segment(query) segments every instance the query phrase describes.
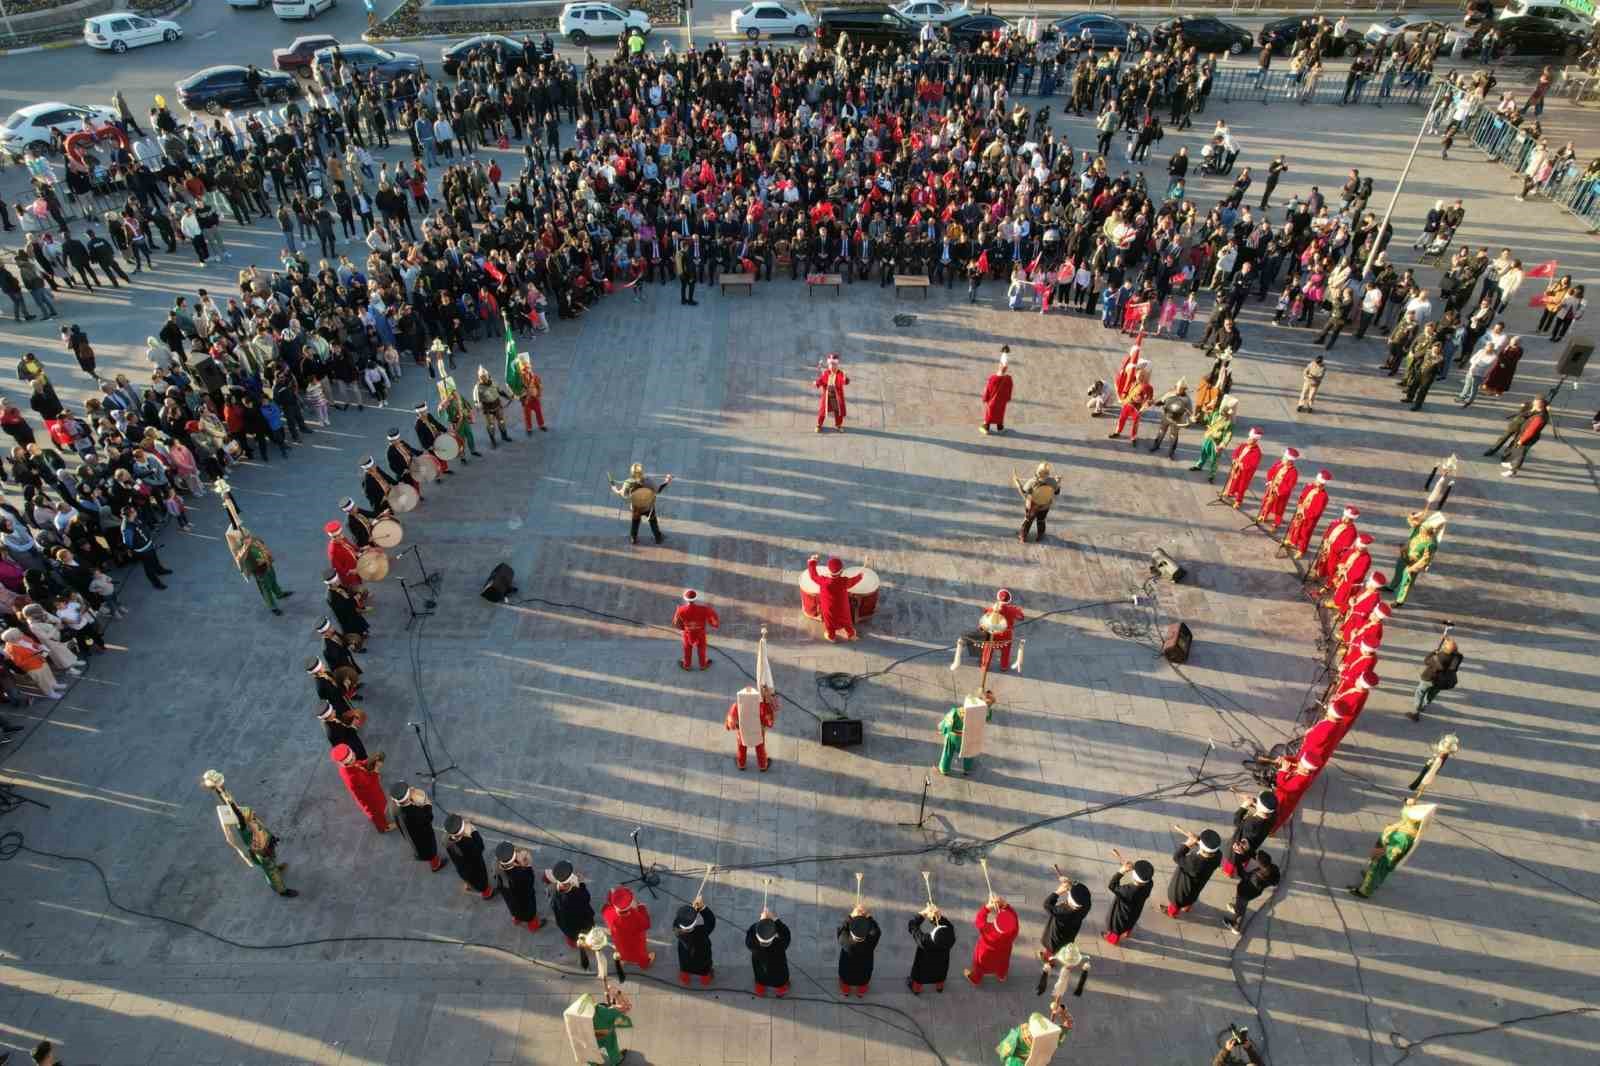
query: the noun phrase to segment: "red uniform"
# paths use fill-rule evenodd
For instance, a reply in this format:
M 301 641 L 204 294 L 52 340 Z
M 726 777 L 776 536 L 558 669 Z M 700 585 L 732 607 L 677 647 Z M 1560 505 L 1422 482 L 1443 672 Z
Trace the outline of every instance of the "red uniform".
M 758 768 L 764 771 L 769 765 L 764 742 L 764 730 L 774 727 L 776 710 L 772 702 L 764 698 L 760 702 L 759 718 L 763 729 L 763 739 L 755 745 Z M 725 719 L 725 729 L 735 733 L 736 741 L 736 760 L 740 770 L 747 766 L 747 747 L 744 737 L 739 728 L 738 702 L 737 698 L 730 706 Z
M 1338 587 L 1332 603 L 1342 612 L 1348 608 L 1353 598 L 1364 589 L 1366 576 L 1371 566 L 1371 555 L 1365 546 L 1359 545 L 1347 553 L 1332 577 L 1333 582 Z
M 1340 629 L 1340 642 L 1351 648 L 1355 648 L 1364 643 L 1376 649 L 1381 647 L 1384 634 L 1383 620 L 1371 614 L 1363 615 L 1352 614 Z
M 1327 491 L 1320 482 L 1314 482 L 1302 491 L 1283 543 L 1296 551 L 1298 557 L 1303 557 L 1309 548 L 1309 543 L 1328 501 Z
M 344 762 L 353 754 L 347 745 L 339 744 L 330 751 L 330 758 L 338 765 L 338 773 L 355 802 L 379 832 L 387 832 L 391 828 L 387 819 L 387 797 L 384 792 L 379 774 L 360 761 Z
M 682 658 L 681 667 L 686 670 L 691 666 L 691 653 L 697 650 L 701 670 L 707 669 L 709 665 L 707 638 L 707 629 L 717 629 L 720 625 L 720 619 L 713 608 L 698 602 L 684 602 L 676 610 L 671 624 L 682 632 Z
M 1304 736 L 1299 751 L 1318 765 L 1324 765 L 1332 755 L 1346 731 L 1346 722 L 1342 719 L 1337 721 L 1324 717 L 1315 724 Z
M 847 639 L 855 639 L 856 635 L 849 597 L 849 590 L 864 579 L 865 574 L 857 574 L 847 578 L 842 575 L 842 564 L 836 567 L 838 560 L 830 560 L 827 574 L 818 570 L 816 560 L 808 560 L 808 574 L 820 590 L 819 607 L 826 640 L 832 641 L 836 632 L 842 631 Z
M 992 975 L 1002 982 L 1007 977 L 1014 943 L 1019 933 L 1019 922 L 1015 911 L 1008 905 L 1003 905 L 994 911 L 992 922 L 990 908 L 985 904 L 976 914 L 974 922 L 978 935 L 973 951 L 971 966 L 966 972 L 969 981 L 977 985 L 985 975 Z
M 1276 462 L 1269 468 L 1256 521 L 1263 524 L 1271 520 L 1271 532 L 1275 532 L 1282 521 L 1287 502 L 1298 480 L 1298 471 L 1292 459 L 1285 457 Z
M 983 394 L 983 416 L 985 429 L 992 424 L 1003 431 L 1005 420 L 1006 410 L 1012 396 L 1014 382 L 1008 373 L 998 372 L 988 378 Z
M 1286 771 L 1278 771 L 1275 780 L 1274 792 L 1277 802 L 1276 813 L 1273 829 L 1274 833 L 1286 825 L 1300 801 L 1320 774 L 1321 766 L 1319 765 L 1309 773 L 1299 773 L 1298 766 Z
M 624 963 L 642 969 L 648 968 L 654 960 L 654 954 L 647 948 L 646 937 L 651 921 L 647 908 L 637 901 L 630 890 L 624 887 L 616 887 L 609 894 L 601 916 L 609 933 L 616 956 Z
M 1231 500 L 1235 509 L 1240 509 L 1261 459 L 1261 448 L 1255 440 L 1247 440 L 1234 449 L 1229 474 L 1221 497 Z
M 353 589 L 362 587 L 363 581 L 356 569 L 358 553 L 353 543 L 341 535 L 329 538 L 327 550 L 328 564 L 337 572 L 341 585 Z
M 1311 569 L 1312 574 L 1325 585 L 1330 584 L 1332 576 L 1357 539 L 1357 530 L 1353 519 L 1341 517 L 1324 532 L 1315 561 Z
M 531 433 L 535 417 L 540 430 L 546 429 L 542 407 L 542 380 L 538 374 L 530 371 L 522 371 L 523 388 L 519 398 L 524 418 L 525 432 Z
M 836 366 L 832 366 L 821 373 L 813 384 L 820 390 L 817 420 L 817 428 L 821 429 L 827 417 L 831 413 L 836 428 L 842 428 L 846 413 L 845 387 L 849 384 L 849 380 L 843 371 Z
M 1368 673 L 1347 685 L 1343 685 L 1329 702 L 1329 706 L 1341 716 L 1340 726 L 1335 743 L 1336 745 L 1351 730 L 1364 709 L 1372 690 L 1380 683 L 1376 673 Z
M 1142 359 L 1142 335 L 1131 348 L 1120 365 L 1113 383 L 1115 393 L 1119 398 L 1132 386 L 1140 369 L 1149 367 L 1149 363 Z
M 1376 678 L 1375 669 L 1378 658 L 1375 652 L 1365 653 L 1358 648 L 1353 650 L 1340 665 L 1335 691 L 1341 691 L 1354 686 L 1357 679 L 1365 676 Z
M 997 652 L 1000 657 L 999 670 L 1009 670 L 1014 632 L 1014 627 L 1024 619 L 1024 613 L 1021 608 L 1010 602 L 997 602 L 992 609 L 998 612 L 1006 619 L 1007 626 L 1002 632 L 990 634 L 988 640 L 992 646 L 984 650 L 984 656 L 988 657 Z
M 1114 432 L 1111 437 L 1119 437 L 1125 425 L 1131 423 L 1130 439 L 1137 440 L 1142 411 L 1148 406 L 1153 397 L 1153 386 L 1147 381 L 1136 381 L 1120 398 L 1122 402 L 1121 412 Z

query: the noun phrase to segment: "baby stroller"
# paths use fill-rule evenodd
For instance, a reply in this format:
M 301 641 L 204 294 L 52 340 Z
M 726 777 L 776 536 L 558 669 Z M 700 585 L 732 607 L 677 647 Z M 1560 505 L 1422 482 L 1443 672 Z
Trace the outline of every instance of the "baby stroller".
M 1440 227 L 1420 254 L 1419 261 L 1422 265 L 1437 267 L 1443 265 L 1448 258 L 1450 245 L 1453 238 L 1454 228 L 1441 225 Z

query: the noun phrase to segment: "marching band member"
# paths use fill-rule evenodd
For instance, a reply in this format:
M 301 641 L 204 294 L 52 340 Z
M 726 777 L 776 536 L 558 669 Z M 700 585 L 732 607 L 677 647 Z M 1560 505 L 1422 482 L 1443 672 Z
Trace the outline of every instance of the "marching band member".
M 381 755 L 370 760 L 359 758 L 348 745 L 341 744 L 331 749 L 329 758 L 338 768 L 339 776 L 357 805 L 379 833 L 388 833 L 392 827 L 387 820 L 387 802 L 379 774 L 383 761 Z
M 314 628 L 322 639 L 321 661 L 325 663 L 335 679 L 345 685 L 352 695 L 360 695 L 362 670 L 355 658 L 349 643 L 328 618 L 323 616 Z
M 253 581 L 263 601 L 276 616 L 284 614 L 277 601 L 295 594 L 291 590 L 283 590 L 278 583 L 271 551 L 260 538 L 231 521 L 225 533 L 225 539 L 236 567 L 245 579 Z
M 1246 440 L 1234 449 L 1228 476 L 1219 498 L 1229 500 L 1235 510 L 1240 510 L 1260 461 L 1262 452 L 1259 442 L 1264 434 L 1259 428 L 1251 428 Z
M 1294 549 L 1297 558 L 1303 558 L 1309 548 L 1309 542 L 1328 502 L 1328 494 L 1324 486 L 1333 478 L 1329 471 L 1323 470 L 1318 472 L 1312 483 L 1302 490 L 1283 542 L 1284 547 Z
M 1036 468 L 1035 475 L 1026 482 L 1018 483 L 1013 474 L 1013 483 L 1025 502 L 1024 520 L 1018 534 L 1019 542 L 1026 543 L 1029 528 L 1037 524 L 1036 542 L 1042 542 L 1045 537 L 1047 516 L 1054 499 L 1061 491 L 1061 483 L 1053 474 L 1049 463 L 1041 461 Z
M 1332 575 L 1342 561 L 1345 554 L 1353 547 L 1358 531 L 1355 524 L 1360 515 L 1359 508 L 1345 507 L 1337 520 L 1324 531 L 1313 564 L 1307 569 L 1306 581 L 1317 580 L 1326 586 L 1332 584 Z
M 1381 647 L 1384 634 L 1384 622 L 1390 615 L 1390 609 L 1380 600 L 1372 605 L 1370 612 L 1364 615 L 1351 612 L 1347 620 L 1339 630 L 1341 654 L 1345 653 L 1348 648 L 1362 644 L 1367 644 L 1376 649 Z
M 485 845 L 480 833 L 458 813 L 447 816 L 444 826 L 446 836 L 445 845 L 446 853 L 462 882 L 462 893 L 476 893 L 485 901 L 495 896 L 495 888 L 490 880 L 485 857 Z
M 517 379 L 511 389 L 518 397 L 521 406 L 526 436 L 531 436 L 535 419 L 541 432 L 547 431 L 542 408 L 542 378 L 534 371 L 529 353 L 519 352 L 516 363 Z
M 705 905 L 703 898 L 697 895 L 693 902 L 680 907 L 675 916 L 674 928 L 676 936 L 679 965 L 679 982 L 688 987 L 691 977 L 698 977 L 701 986 L 708 986 L 714 977 L 714 966 L 711 937 L 716 925 L 715 913 Z
M 1368 617 L 1382 601 L 1382 593 L 1387 578 L 1381 572 L 1369 571 L 1363 586 L 1351 594 L 1335 620 L 1335 631 L 1343 634 L 1348 626 L 1353 632 L 1355 620 Z
M 1298 480 L 1299 475 L 1295 463 L 1301 454 L 1292 447 L 1284 450 L 1282 457 L 1269 468 L 1258 513 L 1255 520 L 1256 524 L 1264 524 L 1270 517 L 1272 524 L 1269 532 L 1275 533 L 1282 521 L 1287 502 Z
M 346 528 L 351 541 L 358 549 L 367 547 L 371 542 L 371 532 L 376 512 L 367 512 L 359 508 L 352 498 L 346 497 L 339 504 L 341 510 L 346 516 Z
M 1125 425 L 1131 424 L 1131 444 L 1136 447 L 1142 412 L 1150 406 L 1154 398 L 1154 393 L 1148 369 L 1142 368 L 1136 372 L 1135 380 L 1117 397 L 1122 406 L 1118 421 L 1113 432 L 1108 435 L 1108 439 L 1119 439 Z
M 825 366 L 813 384 L 820 391 L 817 417 L 816 432 L 820 434 L 827 416 L 832 415 L 837 432 L 842 432 L 846 415 L 846 398 L 845 389 L 850 380 L 841 368 L 838 353 L 828 353 Z
M 626 964 L 642 970 L 650 967 L 656 959 L 655 953 L 648 949 L 646 936 L 652 920 L 647 909 L 626 886 L 616 886 L 608 895 L 601 916 L 611 938 L 614 956 L 619 966 Z
M 387 434 L 388 445 L 385 456 L 395 480 L 408 484 L 417 491 L 419 503 L 423 500 L 422 485 L 409 469 L 417 454 L 403 438 L 398 428 L 391 428 Z
M 1208 469 L 1208 484 L 1215 479 L 1220 453 L 1227 448 L 1233 437 L 1238 398 L 1232 395 L 1223 399 L 1217 408 L 1206 417 L 1206 424 L 1199 455 L 1190 470 Z
M 865 575 L 859 573 L 850 577 L 843 576 L 843 562 L 835 556 L 827 560 L 827 574 L 820 573 L 817 566 L 818 555 L 812 555 L 807 562 L 808 575 L 819 589 L 819 607 L 825 640 L 834 641 L 836 632 L 842 632 L 846 640 L 858 640 L 849 597 L 849 590 L 862 581 Z
M 1118 871 L 1112 877 L 1108 886 L 1114 898 L 1107 920 L 1107 929 L 1103 936 L 1107 943 L 1115 945 L 1130 935 L 1136 927 L 1146 902 L 1153 889 L 1154 868 L 1148 861 L 1143 859 L 1132 862 L 1123 861 Z
M 1057 953 L 1069 944 L 1074 943 L 1090 911 L 1092 896 L 1087 886 L 1073 881 L 1058 870 L 1058 882 L 1055 890 L 1048 894 L 1043 901 L 1043 909 L 1046 916 L 1041 936 L 1041 947 L 1037 954 L 1043 967 L 1036 989 L 1036 994 L 1043 994 L 1049 975 L 1058 963 Z
M 1148 371 L 1151 366 L 1150 361 L 1142 356 L 1143 333 L 1135 341 L 1120 364 L 1113 380 L 1113 390 L 1119 398 L 1128 391 L 1138 378 L 1140 371 Z
M 515 924 L 526 926 L 530 932 L 536 932 L 543 926 L 537 912 L 537 891 L 530 850 L 515 847 L 511 842 L 503 842 L 497 846 L 495 854 L 497 862 L 496 886 Z
M 1341 613 L 1346 610 L 1351 599 L 1364 585 L 1372 562 L 1369 549 L 1374 540 L 1372 534 L 1358 533 L 1352 546 L 1345 554 L 1331 575 L 1326 589 L 1334 589 L 1334 594 L 1331 598 L 1324 600 L 1322 606 L 1337 608 Z
M 1359 884 L 1348 886 L 1349 893 L 1360 898 L 1369 898 L 1413 853 L 1427 825 L 1437 808 L 1437 804 L 1417 802 L 1414 796 L 1405 801 L 1399 820 L 1386 826 L 1382 831 L 1371 853 L 1370 860 Z
M 581 966 L 586 971 L 589 967 L 588 955 L 577 940 L 595 925 L 595 915 L 589 890 L 570 862 L 561 860 L 542 872 L 543 882 L 551 887 L 551 906 L 556 924 L 563 934 L 569 947 L 577 949 Z
M 999 669 L 1003 671 L 1010 668 L 1012 643 L 1016 625 L 1023 621 L 1024 613 L 1014 602 L 1009 590 L 1003 588 L 997 591 L 995 602 L 980 618 L 980 627 L 987 634 L 986 645 L 982 653 L 985 660 L 990 661 L 992 652 L 998 652 L 1000 659 Z M 1004 622 L 1004 628 L 992 629 L 984 627 L 984 620 L 997 618 Z
M 1277 806 L 1274 818 L 1273 833 L 1277 832 L 1290 820 L 1298 804 L 1320 773 L 1325 764 L 1314 762 L 1303 750 L 1296 761 L 1292 761 L 1286 757 L 1280 757 L 1277 761 L 1278 768 L 1274 781 L 1274 790 Z
M 618 1030 L 634 1028 L 633 1022 L 628 1012 L 632 1010 L 632 1003 L 621 990 L 606 981 L 604 999 L 600 1001 L 590 993 L 584 993 L 568 1007 L 564 1013 L 569 1041 L 576 1062 L 583 1066 L 620 1066 L 627 1053 L 620 1048 Z
M 414 428 L 421 448 L 430 452 L 436 440 L 450 432 L 430 412 L 426 402 L 415 404 L 413 410 L 415 414 Z M 448 462 L 435 458 L 441 475 L 452 475 Z
M 1324 709 L 1324 716 L 1307 731 L 1301 740 L 1298 753 L 1309 757 L 1312 762 L 1324 765 L 1332 756 L 1347 730 L 1348 726 L 1335 701 L 1330 701 Z
M 1004 899 L 991 893 L 986 902 L 975 914 L 974 925 L 978 934 L 970 965 L 962 973 L 972 985 L 980 985 L 983 977 L 992 975 L 1001 983 L 1007 979 L 1013 946 L 1021 926 L 1016 912 Z
M 318 716 L 319 720 L 323 725 L 330 749 L 345 745 L 361 760 L 367 759 L 367 752 L 358 730 L 359 722 L 353 710 L 341 714 L 334 702 L 325 702 Z
M 1408 516 L 1412 531 L 1396 562 L 1394 575 L 1385 588 L 1394 594 L 1394 606 L 1403 606 L 1415 580 L 1430 567 L 1448 519 L 1444 512 L 1436 511 L 1423 517 L 1419 513 Z
M 495 432 L 498 427 L 500 436 L 507 443 L 511 443 L 503 406 L 513 398 L 508 389 L 494 382 L 487 369 L 480 364 L 477 371 L 477 378 L 474 390 L 474 399 L 484 416 L 487 434 L 492 448 L 497 448 Z
M 980 697 L 968 696 L 962 705 L 951 707 L 940 723 L 939 729 L 944 741 L 940 757 L 935 769 L 943 776 L 948 776 L 955 758 L 962 756 L 962 773 L 970 774 L 974 767 L 977 755 L 982 753 L 985 724 L 993 719 L 993 708 L 996 698 L 993 692 L 985 690 Z M 979 710 L 986 712 L 980 719 L 971 716 Z
M 701 670 L 709 669 L 710 663 L 708 656 L 707 629 L 720 629 L 720 619 L 713 607 L 700 602 L 698 591 L 688 588 L 683 594 L 682 602 L 675 611 L 671 624 L 680 631 L 682 639 L 682 659 L 679 667 L 687 672 L 691 667 L 691 653 L 697 651 Z
M 377 467 L 375 461 L 370 455 L 361 459 L 360 466 L 363 472 L 363 491 L 373 512 L 379 511 L 387 506 L 386 497 L 393 484 Z
M 1328 708 L 1338 713 L 1340 717 L 1339 728 L 1335 745 L 1351 730 L 1361 714 L 1372 692 L 1381 682 L 1375 671 L 1368 671 L 1341 679 L 1335 692 L 1328 702 Z
M 725 717 L 725 730 L 736 733 L 736 763 L 739 770 L 744 771 L 747 765 L 747 750 L 753 747 L 756 753 L 758 770 L 765 773 L 771 766 L 765 743 L 766 729 L 775 726 L 776 706 L 776 693 L 769 687 L 756 688 L 748 686 L 739 690 Z
M 323 574 L 324 585 L 327 590 L 326 603 L 352 649 L 358 651 L 364 651 L 370 625 L 362 616 L 363 612 L 354 595 L 344 585 L 337 571 L 330 569 Z
M 433 806 L 425 791 L 400 780 L 391 786 L 390 796 L 395 806 L 395 822 L 403 835 L 412 847 L 416 860 L 428 863 L 431 872 L 437 872 L 445 866 L 445 858 L 438 853 L 438 844 L 433 825 Z
M 758 920 L 747 929 L 746 946 L 751 955 L 755 995 L 765 997 L 768 987 L 772 988 L 779 999 L 789 992 L 790 978 L 787 954 L 792 938 L 789 928 L 768 909 L 763 909 Z
M 473 410 L 460 395 L 452 377 L 444 376 L 439 383 L 441 397 L 436 409 L 450 427 L 453 434 L 461 444 L 463 451 L 460 458 L 464 466 L 467 462 L 466 453 L 482 458 L 482 453 L 477 450 L 472 426 Z
M 1071 1030 L 1073 1022 L 1064 1006 L 1052 1003 L 1050 1016 L 1037 1012 L 1007 1032 L 995 1049 L 1000 1058 L 1000 1066 L 1047 1066 L 1059 1045 L 1063 1032 Z
M 875 949 L 881 937 L 881 928 L 865 906 L 857 904 L 836 930 L 836 938 L 839 944 L 838 975 L 840 994 L 847 997 L 853 990 L 857 998 L 864 998 L 873 973 Z
M 305 671 L 312 680 L 318 700 L 333 704 L 342 715 L 354 709 L 353 698 L 356 681 L 347 674 L 345 678 L 336 677 L 330 669 L 328 664 L 319 657 L 309 657 L 304 664 Z
M 344 527 L 338 520 L 331 520 L 325 524 L 324 529 L 328 537 L 327 558 L 330 565 L 338 575 L 342 585 L 353 592 L 359 605 L 364 606 L 365 592 L 362 578 L 355 568 L 359 555 L 355 546 L 344 534 Z
M 982 396 L 983 410 L 983 422 L 979 431 L 987 436 L 992 424 L 996 433 L 1004 434 L 1005 413 L 1012 396 L 1014 381 L 1009 374 L 1009 345 L 1001 347 L 997 370 L 988 377 Z
M 927 906 L 908 922 L 908 931 L 916 946 L 911 972 L 905 983 L 913 994 L 920 995 L 924 985 L 931 984 L 942 994 L 948 974 L 950 957 L 956 941 L 955 929 L 939 908 L 930 902 Z M 925 921 L 931 923 L 927 929 L 922 928 Z
M 1229 917 L 1223 918 L 1223 923 L 1230 932 L 1236 935 L 1241 933 L 1249 902 L 1264 894 L 1278 884 L 1281 878 L 1280 870 L 1272 861 L 1270 854 L 1265 851 L 1257 851 L 1256 862 L 1245 872 L 1236 888 L 1235 899 L 1227 906 Z
M 1208 827 L 1198 835 L 1190 834 L 1173 852 L 1174 870 L 1169 881 L 1166 912 L 1169 917 L 1176 918 L 1190 910 L 1199 897 L 1210 878 L 1220 865 L 1222 860 L 1220 835 Z
M 1276 811 L 1276 797 L 1272 791 L 1264 790 L 1253 796 L 1243 796 L 1244 801 L 1233 814 L 1234 831 L 1222 862 L 1223 872 L 1230 877 L 1238 877 L 1240 872 L 1247 868 L 1261 845 L 1271 833 Z
M 610 481 L 611 492 L 630 502 L 631 510 L 630 539 L 633 544 L 638 544 L 638 532 L 642 520 L 647 520 L 657 545 L 664 540 L 658 521 L 655 499 L 674 481 L 674 475 L 669 474 L 657 480 L 646 476 L 643 464 L 635 462 L 631 465 L 628 478 L 622 482 Z

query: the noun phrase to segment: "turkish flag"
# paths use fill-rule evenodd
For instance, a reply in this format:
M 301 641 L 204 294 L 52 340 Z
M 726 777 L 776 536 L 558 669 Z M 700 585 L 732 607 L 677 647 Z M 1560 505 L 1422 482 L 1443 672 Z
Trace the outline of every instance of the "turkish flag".
M 1553 259 L 1539 264 L 1526 271 L 1525 278 L 1554 278 L 1558 265 L 1558 261 Z

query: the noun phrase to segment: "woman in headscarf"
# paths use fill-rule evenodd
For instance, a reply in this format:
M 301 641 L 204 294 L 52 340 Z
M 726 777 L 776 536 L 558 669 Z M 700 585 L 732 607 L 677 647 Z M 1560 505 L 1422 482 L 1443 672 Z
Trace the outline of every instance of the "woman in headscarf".
M 1513 381 L 1518 363 L 1523 354 L 1522 339 L 1519 335 L 1512 338 L 1501 351 L 1486 376 L 1481 391 L 1490 396 L 1497 396 L 1509 390 Z

